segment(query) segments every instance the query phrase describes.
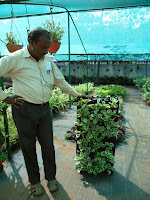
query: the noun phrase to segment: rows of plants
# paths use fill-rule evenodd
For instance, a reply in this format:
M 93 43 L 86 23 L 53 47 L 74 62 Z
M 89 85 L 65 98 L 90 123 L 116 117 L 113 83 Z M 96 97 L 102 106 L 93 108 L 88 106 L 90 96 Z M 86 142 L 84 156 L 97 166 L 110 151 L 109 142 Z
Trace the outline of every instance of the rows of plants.
M 146 105 L 150 106 L 150 77 L 143 76 L 145 77 L 140 77 L 134 80 L 134 82 L 137 88 L 141 91 L 143 99 L 143 103 L 144 101 Z

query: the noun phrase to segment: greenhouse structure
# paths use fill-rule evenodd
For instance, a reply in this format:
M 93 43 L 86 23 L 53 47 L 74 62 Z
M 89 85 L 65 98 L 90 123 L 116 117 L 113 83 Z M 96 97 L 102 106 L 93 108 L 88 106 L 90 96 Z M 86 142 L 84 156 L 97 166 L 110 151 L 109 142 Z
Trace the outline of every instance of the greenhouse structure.
M 10 37 L 18 41 L 12 45 L 19 45 L 15 51 L 23 48 L 28 45 L 28 35 L 30 31 L 37 27 L 41 27 L 46 29 L 46 23 L 50 24 L 52 30 L 56 25 L 56 32 L 61 36 L 57 42 L 59 43 L 57 50 L 49 50 L 48 54 L 56 65 L 69 84 L 79 93 L 87 95 L 85 99 L 79 99 L 66 94 L 53 85 L 52 96 L 49 101 L 50 108 L 53 115 L 53 134 L 57 170 L 56 174 L 56 178 L 58 182 L 58 190 L 51 193 L 48 189 L 43 167 L 43 162 L 41 154 L 41 147 L 39 141 L 36 142 L 36 151 L 40 172 L 41 184 L 44 189 L 44 194 L 40 196 L 35 196 L 29 182 L 16 128 L 11 113 L 11 106 L 0 100 L 0 162 L 0 195 L 0 199 L 16 200 L 23 199 L 38 199 L 42 200 L 46 199 L 63 200 L 99 200 L 103 199 L 112 200 L 146 200 L 150 199 L 150 153 L 149 149 L 150 141 L 150 38 L 149 30 L 150 26 L 150 0 L 96 0 L 82 1 L 76 0 L 72 1 L 66 0 L 27 0 L 23 1 L 17 0 L 0 0 L 0 24 L 1 28 L 0 45 L 0 68 L 1 66 L 1 59 L 13 52 L 9 48 L 10 42 Z M 11 77 L 8 73 L 2 76 L 0 71 L 0 91 L 3 91 L 12 96 L 13 86 Z

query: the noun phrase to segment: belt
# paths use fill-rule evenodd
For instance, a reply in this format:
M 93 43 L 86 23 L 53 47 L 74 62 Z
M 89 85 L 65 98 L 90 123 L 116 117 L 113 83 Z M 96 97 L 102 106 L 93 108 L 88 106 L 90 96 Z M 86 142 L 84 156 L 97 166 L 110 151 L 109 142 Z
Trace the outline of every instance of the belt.
M 26 100 L 22 100 L 26 103 L 34 106 L 40 107 L 44 107 L 44 106 L 49 104 L 49 102 L 44 103 L 40 104 L 37 104 L 25 101 Z

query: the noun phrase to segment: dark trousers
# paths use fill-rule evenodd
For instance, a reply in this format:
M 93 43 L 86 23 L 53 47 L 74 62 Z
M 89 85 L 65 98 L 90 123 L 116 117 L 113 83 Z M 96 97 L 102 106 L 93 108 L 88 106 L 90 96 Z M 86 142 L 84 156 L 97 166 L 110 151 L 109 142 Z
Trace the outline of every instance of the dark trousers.
M 24 101 L 23 105 L 19 105 L 16 109 L 13 105 L 12 108 L 12 113 L 14 121 L 18 131 L 20 143 L 23 154 L 30 183 L 35 184 L 39 182 L 40 180 L 39 166 L 38 166 L 36 150 L 36 138 L 37 138 L 41 146 L 42 155 L 44 167 L 45 177 L 46 180 L 51 180 L 55 179 L 56 172 L 55 155 L 55 151 L 53 143 L 53 135 L 52 118 L 52 114 L 49 105 L 49 103 L 47 103 L 41 106 L 41 105 L 32 104 Z

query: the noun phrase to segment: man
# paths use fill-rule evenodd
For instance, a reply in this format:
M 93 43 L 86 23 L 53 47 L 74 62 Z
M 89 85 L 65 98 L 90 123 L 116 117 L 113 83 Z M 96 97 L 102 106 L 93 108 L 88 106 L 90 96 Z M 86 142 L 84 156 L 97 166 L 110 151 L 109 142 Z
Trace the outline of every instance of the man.
M 10 54 L 4 57 L 0 61 L 0 76 L 10 73 L 12 78 L 13 84 L 13 96 L 7 96 L 0 87 L 0 99 L 6 103 L 12 105 L 12 113 L 14 121 L 18 131 L 20 143 L 24 158 L 29 179 L 31 186 L 32 192 L 36 195 L 43 195 L 44 190 L 40 183 L 40 177 L 39 168 L 37 160 L 36 149 L 36 138 L 37 138 L 41 146 L 43 162 L 44 166 L 45 178 L 48 181 L 47 186 L 51 192 L 57 190 L 57 182 L 55 178 L 56 172 L 55 156 L 55 152 L 53 143 L 53 139 L 52 118 L 50 109 L 49 104 L 49 98 L 51 97 L 52 87 L 54 85 L 60 88 L 62 91 L 75 97 L 85 97 L 85 96 L 76 92 L 65 80 L 63 76 L 57 67 L 51 59 L 47 54 L 51 43 L 51 34 L 44 29 L 40 28 L 35 28 L 30 32 L 28 36 L 28 40 L 29 44 L 25 48 Z

